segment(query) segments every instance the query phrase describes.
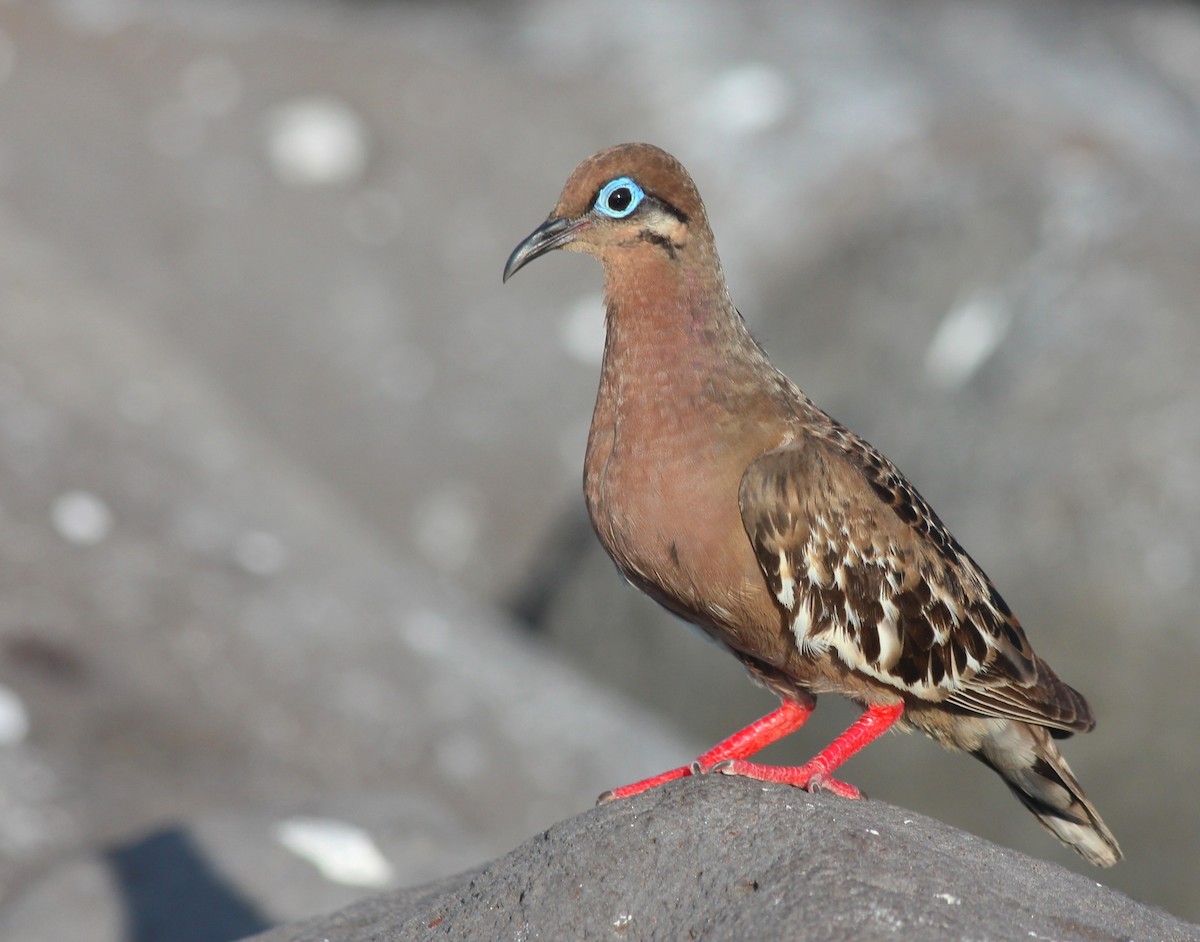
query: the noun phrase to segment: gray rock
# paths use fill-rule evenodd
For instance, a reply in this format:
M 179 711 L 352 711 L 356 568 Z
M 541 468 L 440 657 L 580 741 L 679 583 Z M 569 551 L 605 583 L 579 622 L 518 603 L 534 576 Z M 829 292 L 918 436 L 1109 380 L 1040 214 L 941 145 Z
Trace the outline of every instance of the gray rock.
M 176 828 L 214 810 L 270 807 L 280 819 L 372 792 L 339 815 L 371 823 L 383 807 L 398 830 L 406 808 L 423 821 L 437 852 L 420 840 L 392 841 L 389 855 L 406 882 L 431 879 L 509 848 L 532 829 L 587 805 L 601 790 L 686 747 L 651 718 L 599 689 L 528 641 L 501 614 L 463 598 L 419 566 L 390 555 L 319 485 L 262 444 L 187 363 L 127 323 L 97 295 L 83 295 L 49 258 L 5 230 L 0 219 L 0 266 L 9 288 L 0 329 L 0 599 L 0 692 L 5 741 L 0 749 L 0 930 L 11 920 L 26 938 L 53 938 L 63 921 L 95 928 L 135 905 L 103 866 L 66 864 L 39 879 L 47 864 L 85 846 L 136 846 L 148 829 Z M 297 881 L 252 862 L 261 858 L 245 847 L 214 858 L 242 894 L 266 900 L 265 912 L 291 919 L 323 910 L 321 893 L 295 893 Z M 137 389 L 155 403 L 151 416 L 121 410 Z M 240 830 L 215 824 L 188 832 L 201 842 Z M 53 312 L 70 311 L 69 329 Z
M 1130 858 L 1107 878 L 1127 892 L 1200 919 L 1194 717 L 1200 712 L 1194 606 L 1200 527 L 1200 270 L 1194 262 L 1200 238 L 1200 12 L 1195 4 L 961 0 L 635 5 L 576 0 L 419 4 L 281 0 L 62 0 L 0 7 L 0 682 L 9 694 L 0 726 L 0 905 L 7 909 L 49 862 L 96 845 L 123 846 L 157 825 L 282 805 L 281 813 L 369 791 L 442 806 L 480 860 L 587 804 L 600 789 L 680 760 L 773 705 L 724 654 L 693 639 L 617 579 L 582 525 L 555 523 L 577 513 L 583 437 L 595 388 L 599 274 L 586 259 L 559 258 L 502 289 L 498 272 L 512 244 L 545 215 L 570 167 L 588 152 L 621 139 L 650 139 L 680 154 L 703 189 L 737 301 L 779 363 L 815 398 L 898 461 L 1003 589 L 1043 655 L 1094 702 L 1100 729 L 1068 744 L 1068 757 Z M 855 760 L 850 776 L 870 792 L 1037 855 L 1060 853 L 988 771 L 913 737 L 889 737 Z M 588 683 L 518 635 L 498 609 L 540 580 L 538 628 L 597 680 Z M 832 698 L 778 757 L 802 762 L 851 718 Z M 621 684 L 696 736 L 691 748 L 596 688 Z M 975 354 L 934 342 L 953 324 L 985 328 Z M 296 144 L 297 121 L 340 147 L 322 159 Z M 56 896 L 83 911 L 95 894 L 63 888 Z M 452 854 L 410 879 L 435 879 Z
M 1089 878 L 995 845 L 922 816 L 876 801 L 854 802 L 746 781 L 704 777 L 681 781 L 624 802 L 605 805 L 561 823 L 486 866 L 431 885 L 365 900 L 333 915 L 257 935 L 254 942 L 387 942 L 430 937 L 459 940 L 530 939 L 794 939 L 857 942 L 902 938 L 929 940 L 1160 940 L 1170 942 L 1200 939 L 1200 928 L 1137 902 Z
M 231 829 L 192 827 L 221 813 L 233 821 L 265 806 L 281 819 L 371 792 L 392 811 L 420 807 L 423 820 L 442 820 L 445 848 L 393 841 L 388 854 L 405 883 L 433 879 L 506 850 L 532 830 L 588 805 L 604 787 L 638 775 L 661 755 L 691 752 L 656 720 L 579 676 L 447 574 L 390 547 L 319 478 L 281 449 L 179 343 L 152 326 L 155 318 L 111 273 L 98 277 L 62 242 L 39 235 L 5 203 L 0 210 L 0 775 L 0 938 L 80 938 L 62 925 L 121 933 L 133 883 L 114 879 L 115 857 L 94 849 L 136 848 L 149 834 L 186 832 L 199 841 Z M 49 11 L 5 7 L 0 18 L 24 58 L 10 80 L 22 89 L 60 50 L 68 58 L 94 40 L 57 28 Z M 324 911 L 347 900 L 295 889 L 303 884 L 268 866 L 239 869 L 216 854 L 214 863 L 276 922 Z M 359 802 L 342 814 L 350 820 L 378 817 Z M 248 845 L 228 857 L 245 865 L 260 858 Z M 62 75 L 41 90 L 61 94 L 72 83 Z M 148 849 L 160 855 L 181 844 L 166 838 Z M 14 174 L 33 172 L 24 150 Z M 230 321 L 199 314 L 209 330 Z M 101 53 L 99 73 L 115 64 Z
M 75 854 L 16 886 L 0 911 L 0 939 L 86 939 L 90 942 L 121 942 L 126 939 L 207 940 L 229 939 L 350 905 L 368 892 L 411 885 L 473 866 L 491 855 L 486 837 L 482 843 L 447 812 L 445 803 L 393 795 L 346 794 L 339 800 L 286 809 L 228 812 L 197 819 L 159 824 L 130 834 L 102 848 Z

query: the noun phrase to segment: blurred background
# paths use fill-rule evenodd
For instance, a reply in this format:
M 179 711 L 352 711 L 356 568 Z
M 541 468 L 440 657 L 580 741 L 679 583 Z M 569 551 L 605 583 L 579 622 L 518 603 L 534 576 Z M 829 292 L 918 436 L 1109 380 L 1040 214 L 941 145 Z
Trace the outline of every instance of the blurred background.
M 1198 569 L 1200 554 L 1200 8 L 1190 3 L 984 0 L 602 3 L 585 0 L 420 3 L 319 0 L 9 0 L 0 4 L 0 938 L 157 939 L 191 905 L 223 939 L 333 908 L 380 887 L 417 884 L 483 861 L 590 805 L 599 791 L 682 762 L 774 705 L 730 659 L 623 585 L 589 533 L 579 489 L 603 335 L 600 269 L 589 260 L 560 254 L 500 285 L 506 255 L 546 215 L 578 160 L 619 140 L 652 140 L 684 160 L 705 197 L 736 302 L 777 363 L 818 402 L 893 458 L 997 583 L 1041 654 L 1092 702 L 1100 725 L 1063 749 L 1129 858 L 1099 874 L 1056 845 L 987 769 L 915 736 L 890 736 L 850 763 L 845 776 L 873 795 L 1083 872 L 1183 917 L 1200 921 Z M 849 706 L 827 698 L 809 727 L 767 757 L 802 762 L 853 718 Z

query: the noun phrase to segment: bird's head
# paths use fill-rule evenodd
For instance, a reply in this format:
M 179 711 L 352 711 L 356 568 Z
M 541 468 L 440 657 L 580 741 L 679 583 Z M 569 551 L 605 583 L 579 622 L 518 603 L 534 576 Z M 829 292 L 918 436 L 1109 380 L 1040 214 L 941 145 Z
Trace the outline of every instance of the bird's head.
M 635 143 L 614 146 L 585 159 L 571 174 L 550 217 L 514 249 L 504 269 L 504 281 L 530 261 L 556 248 L 589 253 L 599 258 L 607 268 L 636 253 L 658 252 L 673 260 L 698 241 L 711 242 L 705 210 L 692 179 L 678 159 L 650 144 Z

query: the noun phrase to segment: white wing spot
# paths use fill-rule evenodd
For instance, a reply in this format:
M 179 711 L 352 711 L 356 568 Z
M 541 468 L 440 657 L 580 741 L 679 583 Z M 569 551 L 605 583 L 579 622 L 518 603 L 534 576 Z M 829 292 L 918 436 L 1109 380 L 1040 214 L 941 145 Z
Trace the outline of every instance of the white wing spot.
M 779 553 L 779 572 L 780 586 L 777 596 L 780 602 L 787 610 L 791 611 L 795 604 L 795 579 L 786 552 L 782 549 Z
M 796 610 L 792 626 L 792 630 L 799 646 L 803 649 L 809 644 L 808 636 L 812 628 L 812 614 L 809 602 L 803 599 Z
M 393 867 L 366 831 L 354 825 L 336 820 L 316 818 L 294 817 L 276 823 L 275 839 L 289 851 L 313 864 L 327 880 L 344 885 L 360 887 L 383 887 L 393 879 Z
M 881 669 L 890 670 L 894 667 L 898 660 L 901 652 L 901 647 L 898 628 L 894 621 L 885 618 L 877 627 L 880 647 L 878 662 Z
M 883 616 L 882 621 L 890 624 L 894 626 L 898 623 L 899 617 L 899 610 L 890 596 L 883 595 L 882 591 L 879 597 L 879 601 L 883 611 Z

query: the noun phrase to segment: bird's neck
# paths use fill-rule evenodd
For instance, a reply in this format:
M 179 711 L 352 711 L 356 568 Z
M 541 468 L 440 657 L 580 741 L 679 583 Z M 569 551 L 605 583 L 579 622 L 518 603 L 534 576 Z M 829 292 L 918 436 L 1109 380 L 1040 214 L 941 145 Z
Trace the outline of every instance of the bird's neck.
M 684 401 L 704 410 L 719 409 L 731 393 L 762 389 L 761 372 L 771 368 L 732 304 L 715 253 L 703 264 L 683 264 L 654 252 L 641 259 L 626 261 L 620 270 L 606 270 L 607 331 L 601 393 L 618 393 L 613 384 L 621 385 L 613 408 L 678 409 Z

